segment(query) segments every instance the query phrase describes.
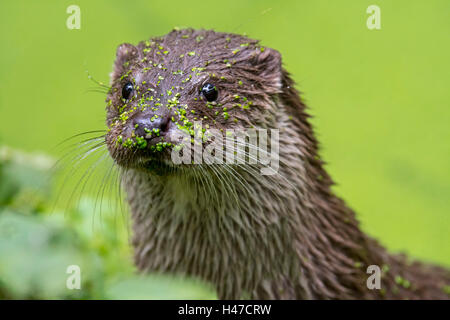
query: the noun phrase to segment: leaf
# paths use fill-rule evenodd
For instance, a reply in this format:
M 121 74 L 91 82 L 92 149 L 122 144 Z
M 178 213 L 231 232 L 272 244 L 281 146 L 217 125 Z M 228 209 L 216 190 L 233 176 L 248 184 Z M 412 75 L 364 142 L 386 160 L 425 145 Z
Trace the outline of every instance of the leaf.
M 132 299 L 137 300 L 146 299 L 150 300 L 155 299 L 159 300 L 164 299 L 180 300 L 181 299 L 216 299 L 215 292 L 203 284 L 197 281 L 162 275 L 144 275 L 140 276 L 136 276 L 117 282 L 106 289 L 106 296 L 111 299 L 118 299 L 125 300 Z

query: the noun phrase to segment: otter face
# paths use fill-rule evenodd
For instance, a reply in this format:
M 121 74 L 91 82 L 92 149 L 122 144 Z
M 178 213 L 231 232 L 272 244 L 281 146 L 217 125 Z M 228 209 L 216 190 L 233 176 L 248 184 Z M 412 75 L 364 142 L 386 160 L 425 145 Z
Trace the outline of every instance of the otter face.
M 210 31 L 186 29 L 178 31 L 173 31 L 164 37 L 142 42 L 137 45 L 123 44 L 118 47 L 113 71 L 111 75 L 111 88 L 107 97 L 107 120 L 108 130 L 106 141 L 110 154 L 119 166 L 127 168 L 141 168 L 150 171 L 155 164 L 173 166 L 170 154 L 173 149 L 188 144 L 193 144 L 194 137 L 199 131 L 205 141 L 209 131 L 215 130 L 226 134 L 226 129 L 241 130 L 252 128 L 276 128 L 275 109 L 274 99 L 281 89 L 281 59 L 279 53 L 272 49 L 261 47 L 258 42 L 241 36 Z M 200 122 L 201 131 L 195 130 Z

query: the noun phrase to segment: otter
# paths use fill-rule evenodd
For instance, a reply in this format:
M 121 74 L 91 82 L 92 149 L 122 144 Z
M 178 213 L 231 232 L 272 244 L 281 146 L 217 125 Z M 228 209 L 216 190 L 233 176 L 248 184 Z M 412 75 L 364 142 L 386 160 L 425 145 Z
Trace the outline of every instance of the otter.
M 325 170 L 305 105 L 290 75 L 283 67 L 280 53 L 244 36 L 206 30 L 176 29 L 164 36 L 141 42 L 135 46 L 127 43 L 118 46 L 106 102 L 108 132 L 105 138 L 110 155 L 120 169 L 133 224 L 134 262 L 140 271 L 179 274 L 199 278 L 213 285 L 221 299 L 448 299 L 450 272 L 445 268 L 411 260 L 405 256 L 391 254 L 375 240 L 361 231 L 354 212 L 330 190 L 334 182 Z M 274 174 L 261 174 L 261 164 L 210 164 L 174 163 L 171 156 L 177 147 L 195 144 L 177 136 L 181 131 L 193 137 L 195 121 L 201 121 L 203 134 L 214 128 L 225 134 L 228 129 L 245 131 L 254 128 L 279 130 L 279 166 Z M 376 266 L 380 270 L 380 287 L 368 288 L 368 266 Z

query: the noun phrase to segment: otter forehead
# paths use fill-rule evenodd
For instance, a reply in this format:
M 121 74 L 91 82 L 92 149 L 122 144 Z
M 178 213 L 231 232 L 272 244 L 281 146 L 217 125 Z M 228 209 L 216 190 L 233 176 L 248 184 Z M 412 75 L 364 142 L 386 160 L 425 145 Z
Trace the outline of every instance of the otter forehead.
M 194 78 L 195 74 L 201 73 L 208 67 L 209 71 L 218 70 L 233 74 L 232 65 L 247 59 L 249 54 L 256 49 L 265 50 L 258 46 L 258 42 L 239 35 L 221 33 L 210 31 L 186 29 L 179 31 L 174 31 L 163 37 L 157 37 L 140 43 L 135 47 L 124 45 L 124 51 L 119 49 L 119 53 L 123 53 L 125 67 L 115 66 L 122 71 L 133 73 L 137 76 L 141 73 L 145 73 L 149 78 L 153 77 L 155 82 L 161 80 L 154 76 L 164 75 L 167 81 L 161 81 L 161 85 L 177 83 L 180 85 L 188 82 L 187 78 L 181 76 L 185 74 Z M 116 74 L 116 78 L 124 74 Z
M 111 79 L 111 88 L 107 100 L 107 121 L 110 131 L 107 141 L 111 150 L 126 147 L 147 147 L 145 140 L 149 131 L 162 129 L 190 131 L 193 122 L 202 121 L 208 128 L 212 126 L 217 129 L 240 128 L 259 126 L 268 126 L 270 121 L 271 105 L 273 95 L 280 92 L 281 59 L 279 54 L 274 50 L 260 46 L 258 41 L 243 36 L 203 30 L 186 29 L 173 31 L 165 36 L 143 41 L 136 45 L 126 44 L 119 45 Z M 170 139 L 169 135 L 153 141 L 164 140 L 167 146 Z M 211 92 L 208 97 L 206 90 Z

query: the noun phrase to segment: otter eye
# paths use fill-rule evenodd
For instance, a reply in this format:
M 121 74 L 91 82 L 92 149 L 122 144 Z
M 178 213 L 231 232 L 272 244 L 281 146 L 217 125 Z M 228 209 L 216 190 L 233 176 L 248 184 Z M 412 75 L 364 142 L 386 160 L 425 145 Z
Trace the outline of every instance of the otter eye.
M 209 83 L 207 83 L 202 87 L 201 92 L 206 99 L 206 100 L 210 102 L 216 100 L 218 96 L 218 92 L 217 88 L 213 85 Z
M 122 91 L 122 97 L 127 100 L 130 96 L 134 88 L 133 89 L 133 84 L 130 82 L 128 82 L 123 86 Z

